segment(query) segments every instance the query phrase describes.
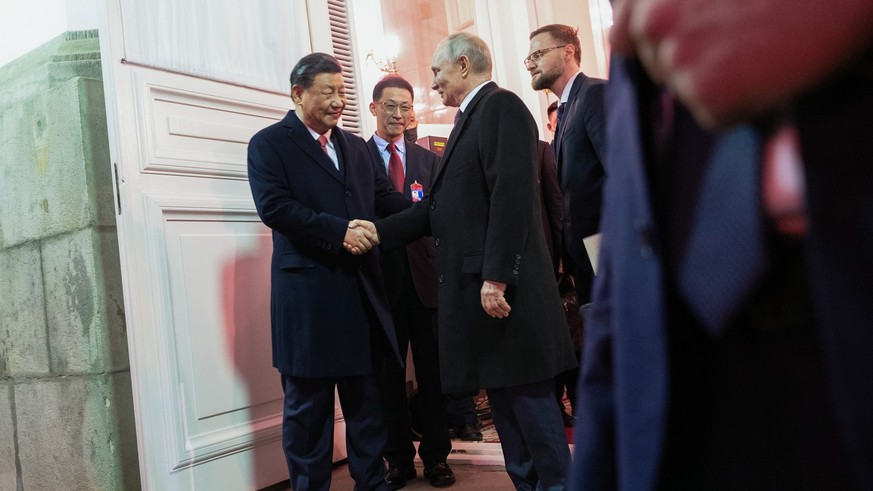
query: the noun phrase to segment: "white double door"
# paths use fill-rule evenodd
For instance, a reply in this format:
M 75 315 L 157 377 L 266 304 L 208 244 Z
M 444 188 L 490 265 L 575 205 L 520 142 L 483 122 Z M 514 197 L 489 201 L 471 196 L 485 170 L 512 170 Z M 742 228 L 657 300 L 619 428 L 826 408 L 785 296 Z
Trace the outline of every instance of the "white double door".
M 113 172 L 116 177 L 116 206 L 140 466 L 144 488 L 158 490 L 242 490 L 266 487 L 289 478 L 281 446 L 282 394 L 279 375 L 271 365 L 269 310 L 271 234 L 257 217 L 246 178 L 246 146 L 253 133 L 283 117 L 291 103 L 285 83 L 292 64 L 307 52 L 330 49 L 309 26 L 326 24 L 327 12 L 320 2 L 241 2 L 229 0 L 154 1 L 108 0 L 101 7 L 101 45 Z M 337 459 L 345 452 L 341 413 L 337 410 Z

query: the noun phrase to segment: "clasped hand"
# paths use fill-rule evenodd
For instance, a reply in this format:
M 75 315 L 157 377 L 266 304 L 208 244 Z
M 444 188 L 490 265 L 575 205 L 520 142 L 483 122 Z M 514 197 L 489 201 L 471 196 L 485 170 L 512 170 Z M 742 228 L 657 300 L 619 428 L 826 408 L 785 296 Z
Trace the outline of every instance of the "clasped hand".
M 380 242 L 377 230 L 374 223 L 366 220 L 355 219 L 349 222 L 347 230 L 343 241 L 343 245 L 346 250 L 354 255 L 358 255 L 366 253 Z

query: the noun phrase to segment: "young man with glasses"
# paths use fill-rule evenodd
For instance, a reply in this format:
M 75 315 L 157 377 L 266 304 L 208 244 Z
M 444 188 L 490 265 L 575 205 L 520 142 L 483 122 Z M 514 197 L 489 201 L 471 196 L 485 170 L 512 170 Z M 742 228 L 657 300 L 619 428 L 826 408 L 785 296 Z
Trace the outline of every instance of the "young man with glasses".
M 605 174 L 602 163 L 605 145 L 604 80 L 588 77 L 580 69 L 581 47 L 576 29 L 560 24 L 542 26 L 530 34 L 530 53 L 523 61 L 531 76 L 531 85 L 536 90 L 548 90 L 558 96 L 557 122 L 552 143 L 563 200 L 563 233 L 562 256 L 563 270 L 572 274 L 574 278 L 578 305 L 590 303 L 593 269 L 583 242 L 584 238 L 598 233 L 601 207 L 601 192 Z M 571 405 L 575 408 L 576 369 L 558 375 L 556 382 L 558 386 L 566 386 Z

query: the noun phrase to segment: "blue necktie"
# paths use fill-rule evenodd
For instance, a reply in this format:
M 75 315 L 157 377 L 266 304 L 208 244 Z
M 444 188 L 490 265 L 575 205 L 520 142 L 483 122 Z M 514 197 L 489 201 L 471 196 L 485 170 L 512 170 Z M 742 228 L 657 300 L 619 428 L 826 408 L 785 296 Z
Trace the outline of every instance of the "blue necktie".
M 751 127 L 742 127 L 723 135 L 714 143 L 699 192 L 698 204 L 688 239 L 686 252 L 679 266 L 678 279 L 679 290 L 691 309 L 714 336 L 721 333 L 732 315 L 741 305 L 765 268 L 766 254 L 760 205 L 760 166 L 759 137 Z
M 557 108 L 557 120 L 555 130 L 555 134 L 557 135 L 561 126 L 561 124 L 566 103 L 560 103 Z
M 453 125 L 457 125 L 458 122 L 462 114 L 462 111 L 459 109 L 454 116 Z

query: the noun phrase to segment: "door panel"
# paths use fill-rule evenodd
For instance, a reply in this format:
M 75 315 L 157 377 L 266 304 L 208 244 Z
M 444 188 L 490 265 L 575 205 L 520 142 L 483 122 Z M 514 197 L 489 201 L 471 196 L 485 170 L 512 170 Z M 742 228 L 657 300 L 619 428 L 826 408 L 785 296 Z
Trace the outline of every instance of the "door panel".
M 103 3 L 100 30 L 110 144 L 116 181 L 117 215 L 140 466 L 144 488 L 159 490 L 213 489 L 232 490 L 257 489 L 288 479 L 281 443 L 282 394 L 279 375 L 272 366 L 269 319 L 271 234 L 257 216 L 246 178 L 246 147 L 253 133 L 283 117 L 291 104 L 282 85 L 294 61 L 311 51 L 309 25 L 326 25 L 326 15 L 302 2 L 253 3 L 254 13 L 240 11 L 239 2 L 227 0 L 197 0 L 183 4 L 170 0 L 107 0 Z M 342 415 L 336 410 L 337 443 L 344 443 Z M 277 23 L 295 32 L 249 32 L 276 28 Z M 335 445 L 338 459 L 345 455 L 344 445 Z

